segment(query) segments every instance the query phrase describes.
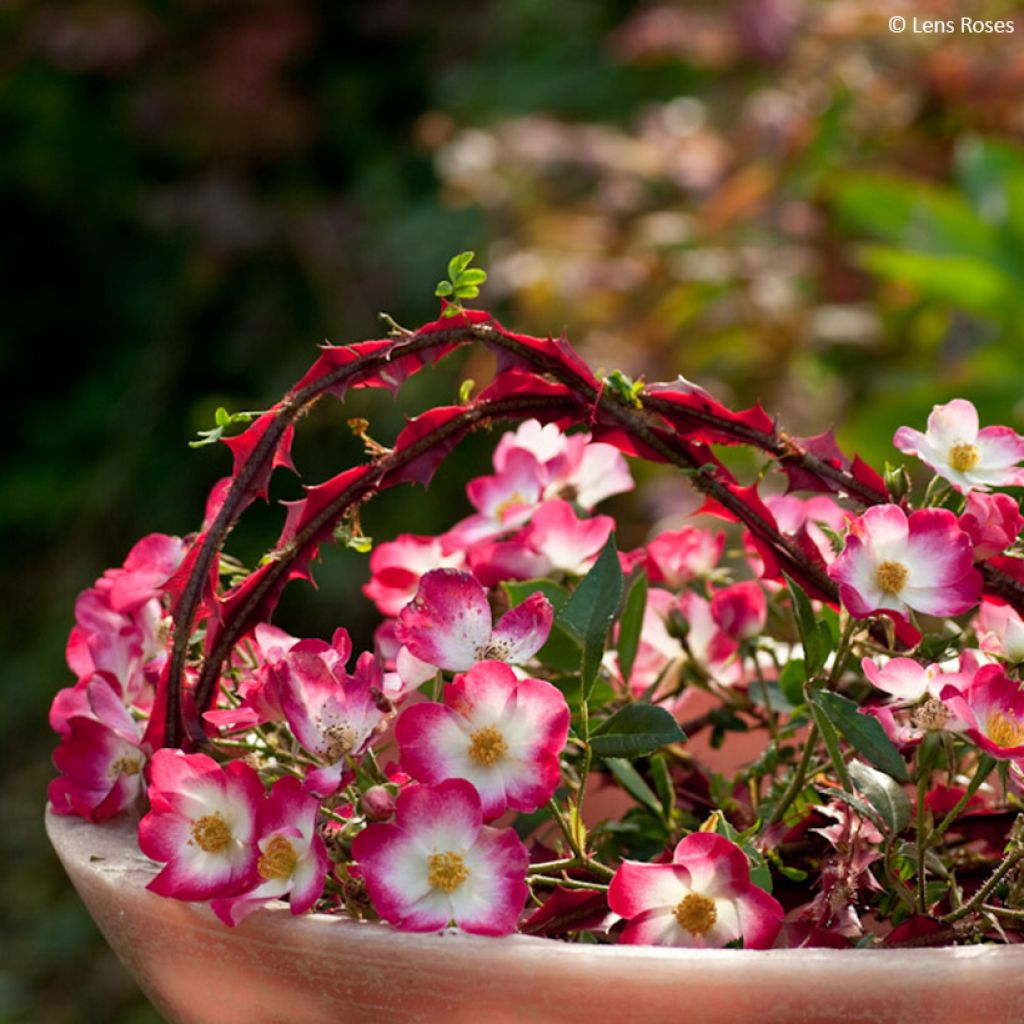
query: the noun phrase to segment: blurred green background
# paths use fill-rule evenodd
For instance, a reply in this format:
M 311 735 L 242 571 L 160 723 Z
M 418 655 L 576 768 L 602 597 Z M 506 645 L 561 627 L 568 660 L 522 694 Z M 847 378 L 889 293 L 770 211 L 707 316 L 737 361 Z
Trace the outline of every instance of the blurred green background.
M 72 681 L 62 661 L 74 596 L 150 530 L 184 533 L 197 527 L 206 490 L 229 467 L 226 451 L 186 447 L 218 407 L 264 408 L 302 371 L 320 340 L 349 341 L 377 335 L 380 309 L 413 326 L 434 316 L 433 288 L 450 254 L 472 247 L 492 275 L 481 300 L 519 330 L 568 333 L 594 365 L 662 379 L 681 372 L 733 403 L 761 400 L 798 434 L 838 427 L 841 441 L 880 466 L 899 423 L 921 427 L 931 405 L 960 394 L 980 404 L 984 420 L 1024 428 L 1024 102 L 1024 22 L 1013 35 L 890 33 L 883 2 L 543 0 L 292 0 L 3 0 L 0 10 L 0 213 L 5 230 L 0 356 L 14 414 L 0 477 L 0 518 L 4 535 L 2 871 L 0 1021 L 142 1023 L 156 1019 L 104 946 L 50 854 L 39 824 L 53 743 L 44 719 L 53 692 Z M 314 482 L 354 449 L 345 416 L 369 414 L 375 435 L 389 441 L 407 412 L 451 395 L 460 377 L 486 375 L 487 361 L 471 355 L 417 380 L 401 410 L 378 396 L 316 409 L 295 451 L 300 469 Z M 365 578 L 365 555 L 327 552 L 317 595 L 290 593 L 279 622 L 311 636 L 345 623 L 365 642 L 373 622 L 356 589 Z M 465 510 L 461 474 L 488 459 L 479 444 L 457 470 L 445 468 L 410 525 L 406 494 L 389 496 L 365 525 L 373 536 L 439 529 Z M 1013 3 L 906 0 L 899 12 L 909 18 L 1013 17 Z M 233 544 L 249 558 L 274 535 L 275 509 L 261 509 Z M 275 480 L 275 499 L 296 496 L 294 480 Z

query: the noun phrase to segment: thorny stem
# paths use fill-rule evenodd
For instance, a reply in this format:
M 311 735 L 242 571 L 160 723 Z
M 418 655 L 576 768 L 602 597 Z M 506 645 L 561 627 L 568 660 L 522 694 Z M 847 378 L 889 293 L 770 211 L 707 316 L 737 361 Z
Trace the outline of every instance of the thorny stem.
M 1009 873 L 1024 857 L 1024 847 L 1020 843 L 1020 825 L 1024 820 L 1024 816 L 1020 816 L 1011 831 L 1010 848 L 998 866 L 986 882 L 975 892 L 971 898 L 956 910 L 938 919 L 945 923 L 952 923 L 966 916 L 980 908 L 988 897 Z
M 695 486 L 724 508 L 774 551 L 782 567 L 808 584 L 833 605 L 838 602 L 837 587 L 820 565 L 812 561 L 791 539 L 756 513 L 711 470 L 690 444 L 667 425 L 674 420 L 692 421 L 696 430 L 704 425 L 768 452 L 783 465 L 793 463 L 867 505 L 888 501 L 888 496 L 862 483 L 852 472 L 816 457 L 783 431 L 764 432 L 699 408 L 684 407 L 641 389 L 636 396 L 639 408 L 589 383 L 555 355 L 532 349 L 492 320 L 479 323 L 463 322 L 414 332 L 372 352 L 363 353 L 300 388 L 293 389 L 275 409 L 275 416 L 240 467 L 211 526 L 206 530 L 174 611 L 174 636 L 168 670 L 165 746 L 180 746 L 182 726 L 181 688 L 193 623 L 198 612 L 209 575 L 230 530 L 252 498 L 252 489 L 268 470 L 288 430 L 311 405 L 330 390 L 363 382 L 392 362 L 475 340 L 515 354 L 536 369 L 568 387 L 584 407 L 596 410 L 671 463 L 689 472 Z M 221 663 L 245 629 L 226 622 L 221 642 L 204 663 L 196 696 L 199 714 L 211 697 Z M 1004 598 L 1019 611 L 1024 611 L 1024 586 L 1004 572 L 983 564 L 981 568 L 988 591 Z M 370 495 L 382 476 L 378 472 L 365 479 L 368 486 L 356 488 L 337 515 Z M 239 610 L 236 617 L 247 627 L 251 606 Z M 274 574 L 274 586 L 281 582 L 281 573 Z
M 196 685 L 195 702 L 199 714 L 205 709 L 215 689 L 222 665 L 239 639 L 251 625 L 251 618 L 262 605 L 266 597 L 286 580 L 298 555 L 331 524 L 340 520 L 347 511 L 380 487 L 386 477 L 421 457 L 435 446 L 470 429 L 484 420 L 510 417 L 525 418 L 543 411 L 551 411 L 551 399 L 540 400 L 517 397 L 481 403 L 467 409 L 409 446 L 377 460 L 368 472 L 349 485 L 294 537 L 288 550 L 273 562 L 263 578 L 242 606 L 224 626 L 203 665 Z

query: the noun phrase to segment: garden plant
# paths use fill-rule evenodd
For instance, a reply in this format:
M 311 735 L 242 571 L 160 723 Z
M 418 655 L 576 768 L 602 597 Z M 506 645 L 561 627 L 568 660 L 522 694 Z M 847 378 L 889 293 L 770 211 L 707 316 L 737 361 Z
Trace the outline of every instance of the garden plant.
M 1007 426 L 982 425 L 972 403 L 954 396 L 893 437 L 893 462 L 878 470 L 841 451 L 830 432 L 796 438 L 760 406 L 734 411 L 686 379 L 654 384 L 588 368 L 565 339 L 511 332 L 488 313 L 465 307 L 486 277 L 466 252 L 450 261 L 439 319 L 410 331 L 389 320 L 388 337 L 321 349 L 307 373 L 268 411 L 219 415 L 199 443 L 226 443 L 234 470 L 212 489 L 199 530 L 182 538 L 150 534 L 78 599 L 66 659 L 77 680 L 55 697 L 50 720 L 60 739 L 49 797 L 54 812 L 97 820 L 136 814 L 140 849 L 161 867 L 149 887 L 166 898 L 205 902 L 230 927 L 271 900 L 416 931 L 521 932 L 575 941 L 708 947 L 905 946 L 1019 941 L 1024 915 L 1024 618 L 1023 519 L 1013 489 L 1024 485 L 1024 440 Z M 493 352 L 497 370 L 484 388 L 467 380 L 452 403 L 419 413 L 387 444 L 366 420 L 349 420 L 366 456 L 287 505 L 279 535 L 251 568 L 226 553 L 231 532 L 248 508 L 266 497 L 273 472 L 292 472 L 292 436 L 314 402 L 343 400 L 354 387 L 398 392 L 407 379 L 466 345 Z M 372 651 L 354 652 L 342 608 L 331 639 L 291 635 L 272 623 L 285 587 L 313 579 L 321 549 L 334 542 L 368 553 L 371 577 L 364 593 L 382 615 Z M 409 533 L 371 541 L 372 498 L 392 486 L 423 487 L 468 433 L 494 434 L 493 472 L 467 482 L 470 513 L 436 536 Z M 643 546 L 626 550 L 602 501 L 633 489 L 635 464 L 651 462 L 703 497 L 699 519 L 651 532 Z M 745 463 L 730 457 L 736 445 L 754 453 Z

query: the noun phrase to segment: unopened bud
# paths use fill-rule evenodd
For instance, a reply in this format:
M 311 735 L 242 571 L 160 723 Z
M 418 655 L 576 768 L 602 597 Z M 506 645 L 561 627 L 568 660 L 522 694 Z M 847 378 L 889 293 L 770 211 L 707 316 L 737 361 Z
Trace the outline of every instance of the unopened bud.
M 374 785 L 365 791 L 361 798 L 361 808 L 366 818 L 371 821 L 384 821 L 393 815 L 396 803 L 395 797 L 385 785 Z

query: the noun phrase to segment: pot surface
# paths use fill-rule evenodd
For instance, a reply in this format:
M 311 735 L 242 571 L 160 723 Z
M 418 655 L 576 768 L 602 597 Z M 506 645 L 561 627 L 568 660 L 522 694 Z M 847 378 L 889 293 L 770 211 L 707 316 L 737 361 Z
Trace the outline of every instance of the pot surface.
M 1020 1024 L 1024 1019 L 1024 950 L 1013 947 L 972 947 L 902 950 L 843 950 L 707 951 L 579 945 L 521 936 L 492 939 L 449 933 L 419 935 L 326 915 L 292 916 L 284 903 L 273 903 L 230 930 L 205 907 L 163 898 L 144 890 L 157 868 L 137 848 L 134 822 L 124 818 L 97 825 L 47 811 L 47 832 L 76 889 L 115 952 L 166 1019 L 177 1024 L 541 1024 L 903 1024 L 978 1020 L 990 1024 Z

